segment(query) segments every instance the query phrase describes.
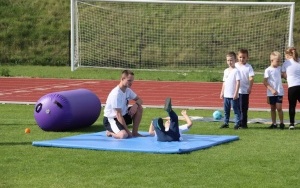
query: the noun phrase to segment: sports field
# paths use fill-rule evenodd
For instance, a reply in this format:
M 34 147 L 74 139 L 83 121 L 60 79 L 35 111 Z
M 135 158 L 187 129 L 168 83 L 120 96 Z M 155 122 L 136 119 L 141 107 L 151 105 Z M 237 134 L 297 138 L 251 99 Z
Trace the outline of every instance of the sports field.
M 268 129 L 268 124 L 249 124 L 247 129 L 234 130 L 231 123 L 229 129 L 219 129 L 220 122 L 195 122 L 188 134 L 217 135 L 238 135 L 240 140 L 185 154 L 160 154 L 87 150 L 32 146 L 32 142 L 88 133 L 103 131 L 103 108 L 97 121 L 90 127 L 68 132 L 46 132 L 39 128 L 34 119 L 34 104 L 41 97 L 50 92 L 81 88 L 87 88 L 94 92 L 104 105 L 108 93 L 119 81 L 120 69 L 80 68 L 74 72 L 70 72 L 70 0 L 0 0 L 0 156 L 0 188 L 90 188 L 130 187 L 134 188 L 149 187 L 157 188 L 166 187 L 244 188 L 260 187 L 265 188 L 300 188 L 299 172 L 300 168 L 299 155 L 300 125 L 294 130 L 286 130 Z M 132 88 L 144 99 L 144 112 L 139 131 L 147 131 L 152 118 L 166 115 L 162 108 L 165 97 L 171 96 L 177 113 L 183 108 L 187 108 L 190 116 L 212 117 L 213 111 L 222 109 L 222 102 L 219 98 L 223 71 L 227 66 L 224 58 L 224 67 L 215 69 L 203 68 L 187 71 L 147 71 L 135 70 L 135 81 Z M 262 84 L 263 78 L 262 72 L 269 62 L 256 69 L 255 81 L 250 100 L 249 118 L 270 118 L 269 108 L 266 102 L 266 90 Z M 296 0 L 294 30 L 294 45 L 299 51 L 300 31 L 300 1 Z M 173 48 L 167 48 L 171 51 L 161 51 L 155 40 L 151 45 L 158 46 L 155 50 L 173 59 Z M 207 39 L 211 39 L 213 46 L 220 43 L 215 40 L 215 27 L 211 27 Z M 283 101 L 284 119 L 288 121 L 287 104 L 286 94 Z M 275 49 L 267 47 L 262 50 L 261 56 L 267 56 Z M 209 52 L 210 56 L 218 55 L 223 58 L 216 45 L 215 53 Z M 271 21 L 266 20 L 266 25 L 280 29 Z M 138 44 L 142 41 L 140 34 L 134 41 Z M 250 52 L 250 63 L 256 58 Z M 298 103 L 296 121 L 300 118 Z M 170 38 L 174 39 L 177 33 L 175 29 Z M 198 52 L 206 54 L 205 47 Z M 26 128 L 32 131 L 28 134 L 24 133 Z M 235 41 L 245 42 L 244 37 Z M 236 25 L 237 29 L 244 30 L 240 25 Z M 193 31 L 194 23 L 188 26 Z M 109 42 L 113 39 L 109 37 L 104 39 Z M 250 16 L 249 20 L 254 21 L 255 17 Z M 284 82 L 284 87 L 287 95 L 287 86 Z M 129 54 L 135 52 L 127 48 Z M 153 59 L 155 55 L 150 55 L 149 60 Z M 291 0 L 272 0 L 275 2 Z M 188 53 L 193 52 L 186 47 Z M 270 42 L 264 42 L 268 47 Z
M 0 111 L 0 172 L 1 176 L 0 187 L 118 187 L 122 186 L 131 187 L 299 187 L 300 182 L 298 178 L 299 168 L 299 163 L 297 159 L 300 154 L 298 147 L 300 138 L 297 127 L 294 131 L 284 130 L 269 130 L 265 124 L 250 124 L 248 130 L 234 130 L 232 126 L 228 129 L 218 129 L 220 123 L 195 122 L 189 134 L 232 135 L 238 135 L 240 140 L 227 144 L 186 154 L 153 154 L 122 152 L 96 151 L 90 150 L 51 148 L 35 147 L 31 146 L 32 141 L 58 138 L 67 136 L 99 131 L 103 130 L 102 119 L 102 112 L 96 123 L 90 127 L 70 132 L 44 132 L 36 124 L 33 116 L 34 106 L 25 104 L 0 104 Z M 43 72 L 38 73 L 37 69 L 25 67 L 22 73 L 17 67 L 6 67 L 10 72 L 11 76 L 35 77 L 35 81 L 47 73 L 53 78 L 61 79 L 62 75 L 57 73 L 54 67 L 39 67 Z M 140 130 L 147 131 L 151 118 L 165 115 L 160 106 L 156 108 L 145 108 Z M 189 115 L 211 117 L 214 110 L 192 109 L 188 111 Z M 269 118 L 269 111 L 250 111 L 249 118 Z M 80 75 L 87 70 L 79 70 L 72 73 L 66 73 L 64 78 L 88 79 Z M 102 69 L 93 69 L 90 75 L 93 80 L 104 80 L 106 75 L 101 76 Z M 113 71 L 112 78 L 114 80 L 113 84 L 118 83 L 118 71 Z M 136 79 L 143 79 L 149 73 L 137 72 Z M 160 74 L 158 79 L 169 81 L 168 74 Z M 24 134 L 25 127 L 32 129 L 30 134 Z M 187 76 L 187 80 L 191 82 L 196 80 Z M 288 115 L 285 111 L 285 119 L 288 119 Z M 66 88 L 55 88 L 62 91 Z M 23 94 L 17 91 L 16 96 Z M 220 88 L 211 87 L 217 91 Z M 5 79 L 11 78 L 1 78 L 1 82 Z M 263 99 L 265 93 L 261 93 Z M 60 68 L 63 73 L 64 68 Z M 255 82 L 259 84 L 259 79 Z M 75 79 L 73 84 L 77 83 Z M 180 108 L 175 111 L 179 112 Z

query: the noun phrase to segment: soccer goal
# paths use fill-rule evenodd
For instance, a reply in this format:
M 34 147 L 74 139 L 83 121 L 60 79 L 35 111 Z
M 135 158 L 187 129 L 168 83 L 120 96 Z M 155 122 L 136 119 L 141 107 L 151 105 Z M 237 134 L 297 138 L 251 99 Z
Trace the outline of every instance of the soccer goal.
M 168 70 L 219 70 L 225 67 L 225 54 L 230 51 L 236 51 L 240 48 L 245 48 L 249 50 L 250 62 L 255 70 L 261 70 L 268 66 L 270 53 L 275 50 L 281 52 L 288 46 L 293 46 L 294 2 L 245 2 L 189 1 L 145 0 L 71 0 L 71 71 L 79 67 L 95 67 Z

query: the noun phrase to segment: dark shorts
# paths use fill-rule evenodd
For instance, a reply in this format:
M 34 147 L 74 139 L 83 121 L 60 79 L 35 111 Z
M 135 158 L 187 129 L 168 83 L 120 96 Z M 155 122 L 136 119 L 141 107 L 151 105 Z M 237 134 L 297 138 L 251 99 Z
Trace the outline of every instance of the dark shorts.
M 284 96 L 268 96 L 268 103 L 271 105 L 275 105 L 277 103 L 282 103 L 283 97 Z
M 124 128 L 122 124 L 117 120 L 117 118 L 112 119 L 109 121 L 107 117 L 104 116 L 103 120 L 103 124 L 106 130 L 110 131 L 111 132 L 117 133 L 122 130 L 124 130 Z M 132 124 L 132 118 L 129 114 L 125 114 L 123 117 L 126 123 L 126 125 Z

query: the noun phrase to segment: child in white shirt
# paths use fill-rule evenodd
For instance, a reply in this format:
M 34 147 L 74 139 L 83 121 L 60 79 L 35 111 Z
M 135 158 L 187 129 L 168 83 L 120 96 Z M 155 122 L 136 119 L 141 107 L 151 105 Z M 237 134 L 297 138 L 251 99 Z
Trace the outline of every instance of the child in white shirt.
M 235 67 L 239 70 L 241 75 L 240 84 L 239 94 L 240 114 L 240 124 L 239 128 L 248 128 L 247 124 L 248 118 L 249 98 L 249 94 L 250 96 L 252 88 L 254 81 L 254 71 L 251 65 L 247 62 L 249 58 L 248 51 L 247 49 L 239 49 L 237 57 L 238 61 L 239 62 L 235 63 Z
M 236 54 L 233 52 L 229 52 L 226 56 L 226 62 L 228 66 L 228 68 L 224 70 L 223 83 L 220 96 L 221 99 L 224 99 L 224 124 L 219 128 L 229 128 L 229 124 L 231 105 L 232 107 L 234 112 L 235 120 L 235 124 L 234 128 L 238 130 L 240 123 L 240 119 L 239 100 L 239 96 L 240 78 L 241 76 L 239 70 L 235 68 L 236 58 Z
M 282 66 L 282 76 L 287 80 L 288 86 L 288 92 L 289 112 L 289 116 L 290 122 L 289 129 L 292 130 L 295 128 L 295 118 L 297 101 L 300 102 L 300 61 L 298 53 L 295 47 L 288 47 L 285 51 L 285 59 L 286 59 Z
M 281 67 L 279 66 L 281 61 L 281 55 L 279 52 L 275 51 L 271 53 L 270 57 L 270 61 L 271 63 L 269 67 L 265 69 L 264 76 L 264 80 L 263 82 L 267 89 L 267 100 L 270 105 L 271 111 L 271 115 L 272 123 L 270 127 L 268 128 L 272 129 L 277 128 L 276 117 L 276 109 L 278 114 L 280 122 L 280 126 L 279 124 L 280 129 L 284 129 L 285 126 L 283 120 L 282 102 L 284 93 L 281 77 Z

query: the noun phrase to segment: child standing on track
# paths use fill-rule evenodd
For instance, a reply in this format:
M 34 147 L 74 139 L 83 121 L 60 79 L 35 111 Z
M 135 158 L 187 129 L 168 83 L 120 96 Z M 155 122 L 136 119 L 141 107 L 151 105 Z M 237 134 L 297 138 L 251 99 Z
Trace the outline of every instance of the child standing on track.
M 247 49 L 239 49 L 237 57 L 239 62 L 235 63 L 235 67 L 239 70 L 241 75 L 240 84 L 239 94 L 240 114 L 240 123 L 239 128 L 248 128 L 247 124 L 248 118 L 249 98 L 249 96 L 251 93 L 252 88 L 254 80 L 254 71 L 251 65 L 247 62 L 249 58 L 248 51 Z
M 229 128 L 229 123 L 231 106 L 232 106 L 234 113 L 235 120 L 235 124 L 234 128 L 237 129 L 239 128 L 240 120 L 239 100 L 239 96 L 240 78 L 240 72 L 235 68 L 236 58 L 236 54 L 233 52 L 229 52 L 226 56 L 226 62 L 228 66 L 228 68 L 224 70 L 223 83 L 220 96 L 221 99 L 224 99 L 224 116 L 225 116 L 224 120 L 224 124 L 219 127 L 222 128 Z
M 265 69 L 264 76 L 264 80 L 263 82 L 267 89 L 267 98 L 271 108 L 271 115 L 272 123 L 270 127 L 268 128 L 272 129 L 277 128 L 276 119 L 276 108 L 277 110 L 280 122 L 280 126 L 279 124 L 280 129 L 284 129 L 285 126 L 283 120 L 282 101 L 284 93 L 281 76 L 281 69 L 280 65 L 281 59 L 281 55 L 279 52 L 275 51 L 270 54 L 270 61 L 271 63 L 269 67 Z

